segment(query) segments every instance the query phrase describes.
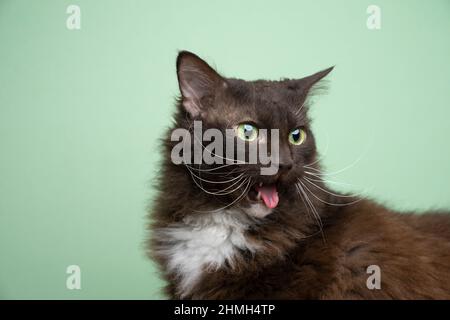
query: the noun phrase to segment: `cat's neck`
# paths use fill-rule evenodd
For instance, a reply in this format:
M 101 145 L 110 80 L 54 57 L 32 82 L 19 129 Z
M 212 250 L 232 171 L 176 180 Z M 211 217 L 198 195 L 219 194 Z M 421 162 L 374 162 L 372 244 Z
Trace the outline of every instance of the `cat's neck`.
M 244 272 L 264 267 L 289 257 L 290 252 L 306 241 L 316 238 L 321 238 L 328 208 L 314 197 L 310 198 L 310 204 L 304 200 L 294 187 L 285 194 L 278 207 L 262 218 L 258 218 L 256 214 L 248 214 L 250 209 L 236 205 L 225 207 L 223 201 L 202 192 L 194 186 L 192 181 L 181 166 L 174 171 L 172 166 L 170 172 L 172 179 L 166 179 L 161 186 L 161 196 L 155 212 L 157 224 L 153 227 L 153 252 L 157 259 L 163 263 L 168 277 L 174 279 L 176 296 L 188 297 L 192 291 L 206 273 L 227 270 L 231 272 Z
M 159 239 L 155 252 L 166 261 L 167 271 L 176 281 L 176 294 L 181 298 L 189 296 L 206 272 L 216 272 L 220 270 L 227 270 L 231 272 L 244 272 L 251 269 L 262 268 L 288 257 L 291 250 L 301 242 L 312 237 L 320 236 L 320 230 L 314 220 L 296 204 L 298 209 L 280 208 L 265 218 L 260 220 L 247 214 L 243 209 L 229 208 L 209 213 L 199 213 L 188 215 L 180 220 L 154 230 L 153 237 Z

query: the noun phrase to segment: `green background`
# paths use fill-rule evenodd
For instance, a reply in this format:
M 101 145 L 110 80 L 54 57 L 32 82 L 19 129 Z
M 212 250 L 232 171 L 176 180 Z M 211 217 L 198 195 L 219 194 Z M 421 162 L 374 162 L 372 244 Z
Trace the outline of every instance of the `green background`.
M 186 49 L 199 54 L 226 75 L 247 79 L 301 77 L 332 65 L 337 66 L 329 78 L 330 89 L 327 95 L 316 98 L 312 113 L 320 151 L 326 152 L 324 164 L 330 172 L 355 164 L 332 179 L 355 185 L 345 190 L 363 190 L 380 201 L 398 209 L 450 208 L 450 34 L 450 0 L 418 1 L 239 1 L 235 0 L 219 1 L 105 1 L 36 1 L 0 0 L 0 297 L 8 299 L 45 299 L 114 298 L 137 299 L 164 298 L 159 289 L 162 285 L 151 262 L 146 259 L 143 247 L 146 206 L 153 193 L 150 184 L 157 170 L 159 137 L 168 125 L 177 91 L 175 61 L 177 50 Z M 66 266 L 78 264 L 82 271 L 82 290 L 66 290 Z M 81 30 L 66 29 L 66 8 L 71 3 L 81 7 Z M 369 30 L 366 26 L 368 4 L 380 5 L 381 11 L 381 30 Z

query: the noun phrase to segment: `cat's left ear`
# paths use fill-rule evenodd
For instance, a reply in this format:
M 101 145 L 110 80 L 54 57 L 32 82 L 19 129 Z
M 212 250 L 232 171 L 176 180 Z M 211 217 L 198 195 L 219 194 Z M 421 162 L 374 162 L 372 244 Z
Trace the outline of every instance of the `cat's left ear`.
M 312 75 L 305 78 L 304 78 L 307 85 L 312 86 L 313 86 L 321 80 L 331 72 L 334 68 L 334 66 L 331 67 L 326 69 L 318 72 Z
M 195 54 L 185 51 L 179 53 L 177 60 L 177 71 L 179 86 L 182 97 L 182 105 L 187 112 L 194 118 L 200 115 L 206 111 L 207 105 L 212 99 L 216 93 L 217 87 L 226 85 L 225 80 L 212 68 L 203 60 Z
M 298 80 L 294 80 L 298 86 L 298 87 L 302 93 L 306 95 L 310 93 L 310 92 L 313 88 L 315 86 L 324 78 L 334 69 L 334 66 L 331 67 L 323 70 L 311 75 Z

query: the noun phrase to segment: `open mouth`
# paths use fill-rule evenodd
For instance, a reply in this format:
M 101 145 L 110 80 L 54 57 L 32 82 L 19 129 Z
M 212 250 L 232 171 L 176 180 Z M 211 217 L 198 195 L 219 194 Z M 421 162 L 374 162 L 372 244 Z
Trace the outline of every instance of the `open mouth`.
M 266 184 L 261 182 L 252 186 L 250 190 L 247 195 L 248 199 L 253 202 L 262 202 L 268 208 L 272 209 L 278 206 L 279 200 L 278 192 L 276 183 Z

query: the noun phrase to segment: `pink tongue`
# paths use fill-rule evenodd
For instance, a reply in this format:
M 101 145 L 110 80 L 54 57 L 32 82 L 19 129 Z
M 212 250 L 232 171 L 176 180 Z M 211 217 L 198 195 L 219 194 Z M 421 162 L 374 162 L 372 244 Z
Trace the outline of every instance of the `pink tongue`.
M 271 185 L 255 186 L 256 191 L 260 192 L 262 198 L 264 202 L 267 207 L 272 209 L 276 207 L 278 205 L 279 199 L 275 184 Z

